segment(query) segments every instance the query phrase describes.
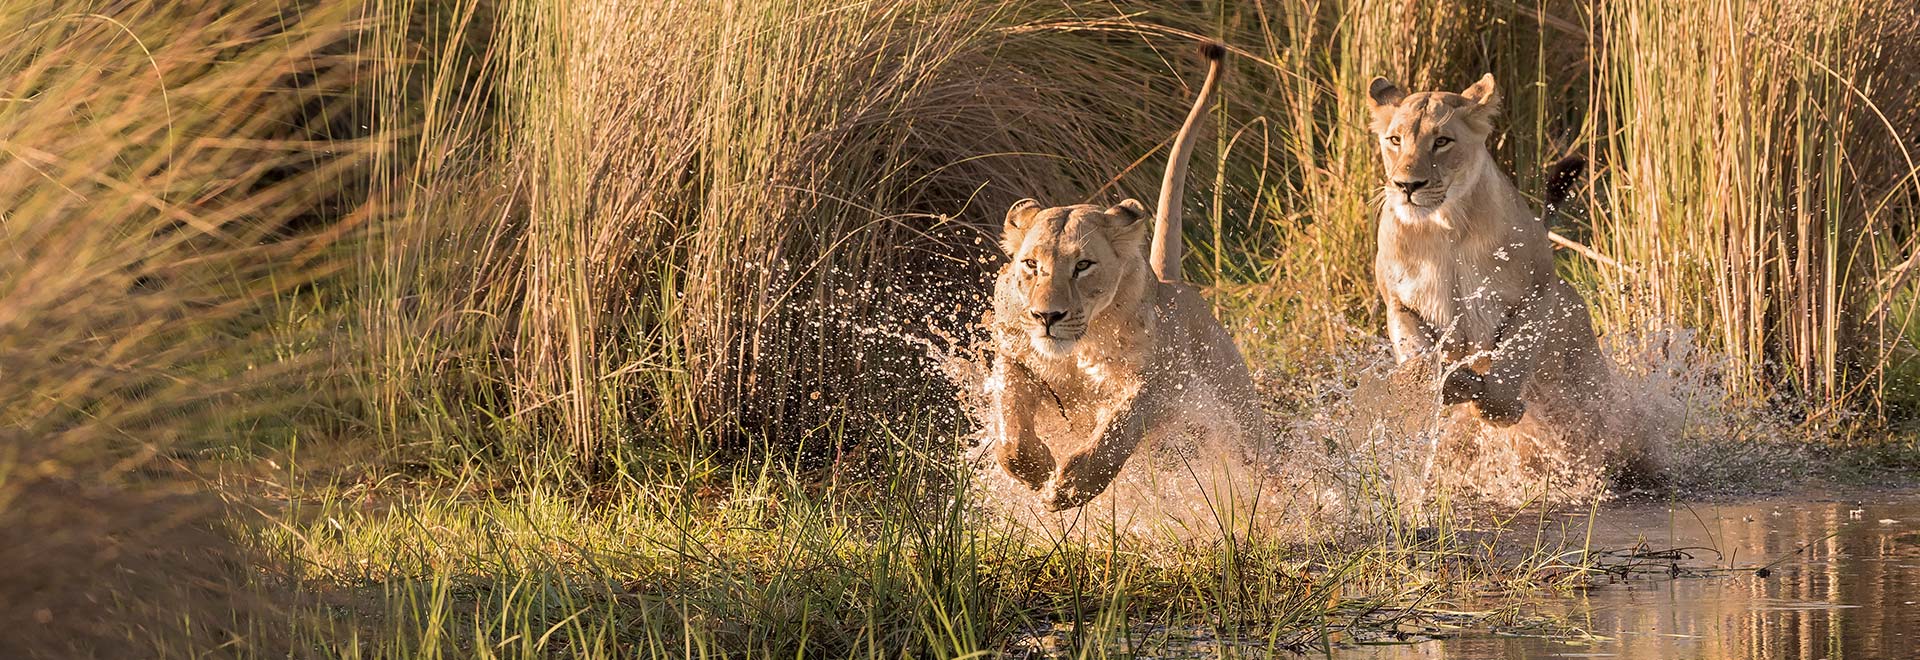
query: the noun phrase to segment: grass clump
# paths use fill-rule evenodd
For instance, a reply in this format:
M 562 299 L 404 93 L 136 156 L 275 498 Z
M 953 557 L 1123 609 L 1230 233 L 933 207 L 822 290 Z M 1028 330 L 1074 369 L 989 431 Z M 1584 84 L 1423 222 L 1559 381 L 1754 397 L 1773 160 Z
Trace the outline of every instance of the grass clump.
M 1911 99 L 1883 92 L 1903 75 L 1876 62 L 1915 46 L 1907 11 L 1890 3 L 1832 3 L 1811 1 L 1775 5 L 1608 3 L 1593 14 L 1593 135 L 1606 168 L 1595 193 L 1606 201 L 1594 206 L 1594 241 L 1635 268 L 1597 270 L 1601 290 L 1630 293 L 1597 300 L 1603 318 L 1621 326 L 1637 315 L 1700 329 L 1729 361 L 1727 386 L 1738 395 L 1798 397 L 1808 415 L 1829 425 L 1860 407 L 1884 413 L 1887 370 L 1904 362 L 1915 332 L 1911 316 L 1889 305 L 1905 259 L 1913 253 L 1916 160 L 1899 135 L 1912 135 Z
M 892 477 L 831 488 L 787 461 L 710 471 L 711 465 L 692 463 L 618 490 L 618 495 L 586 509 L 569 494 L 538 488 L 496 492 L 484 487 L 418 490 L 389 481 L 273 482 L 289 508 L 271 514 L 287 524 L 259 529 L 246 543 L 265 556 L 282 556 L 359 637 L 332 632 L 313 640 L 330 654 L 411 657 L 659 657 L 963 657 L 1025 645 L 1061 649 L 1083 657 L 1111 657 L 1128 644 L 1135 653 L 1169 630 L 1208 629 L 1245 641 L 1247 652 L 1295 651 L 1357 636 L 1458 595 L 1438 574 L 1496 580 L 1521 578 L 1436 538 L 1401 545 L 1335 544 L 1317 547 L 1253 533 L 1219 538 L 1144 538 L 1096 531 L 1083 538 L 1053 538 L 977 515 L 967 475 L 913 459 L 884 466 Z
M 163 2 L 0 3 L 0 30 L 10 41 L 0 58 L 0 401 L 0 562 L 0 620 L 7 628 L 0 654 L 9 657 L 151 657 L 193 648 L 209 653 L 239 642 L 270 656 L 275 612 L 222 528 L 225 507 L 178 467 L 185 458 L 243 437 L 264 439 L 322 432 L 341 420 L 315 410 L 343 398 L 326 377 L 330 363 L 314 332 L 327 312 L 314 309 L 315 286 L 346 267 L 330 246 L 370 218 L 353 196 L 370 145 L 330 131 L 352 108 L 342 98 L 355 72 L 353 13 L 346 7 L 321 7 L 297 14 L 248 5 L 187 7 Z
M 1157 136 L 1130 129 L 1177 115 L 1182 96 L 1149 72 L 1152 49 L 1110 47 L 1117 38 L 1039 29 L 1056 14 L 999 1 L 847 5 L 766 1 L 749 9 L 693 3 L 473 4 L 455 22 L 487 33 L 443 36 L 447 44 L 480 41 L 479 85 L 436 83 L 395 113 L 450 122 L 395 163 L 393 198 L 400 213 L 369 249 L 366 293 L 383 427 L 396 443 L 430 441 L 474 451 L 488 459 L 605 476 L 621 448 L 712 446 L 760 436 L 824 446 L 828 431 L 951 400 L 951 387 L 927 380 L 923 349 L 888 337 L 970 332 L 993 240 L 977 221 L 1028 195 L 1066 200 L 1119 195 L 1101 186 L 1150 151 Z M 447 70 L 428 68 L 395 80 L 438 79 Z

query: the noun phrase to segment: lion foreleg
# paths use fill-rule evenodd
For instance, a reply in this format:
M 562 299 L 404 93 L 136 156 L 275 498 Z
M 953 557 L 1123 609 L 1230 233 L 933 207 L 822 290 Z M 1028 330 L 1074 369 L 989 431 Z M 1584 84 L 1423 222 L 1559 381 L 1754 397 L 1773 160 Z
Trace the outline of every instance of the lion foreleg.
M 1397 363 L 1403 364 L 1411 360 L 1436 359 L 1440 333 L 1411 309 L 1395 301 L 1388 299 L 1388 330 Z M 1443 405 L 1450 405 L 1469 402 L 1484 395 L 1484 384 L 1481 377 L 1465 365 L 1441 363 L 1440 367 L 1446 372 L 1441 391 Z
M 1041 496 L 1050 510 L 1057 511 L 1080 506 L 1105 491 L 1144 438 L 1152 404 L 1150 398 L 1136 393 L 1101 414 L 1094 430 L 1094 441 L 1087 447 L 1069 456 L 1062 462 L 1048 493 Z
M 1526 407 L 1519 397 L 1539 364 L 1555 326 L 1552 316 L 1557 312 L 1556 298 L 1549 290 L 1541 289 L 1528 296 L 1512 310 L 1498 331 L 1490 369 L 1482 380 L 1482 394 L 1473 401 L 1482 420 L 1498 426 L 1509 426 L 1521 420 Z
M 1026 368 L 1002 360 L 996 371 L 1001 382 L 993 403 L 1000 433 L 995 452 L 998 462 L 1007 473 L 1032 489 L 1040 489 L 1055 469 L 1055 461 L 1049 449 L 1035 432 L 1034 409 L 1048 399 L 1042 383 Z
M 1430 356 L 1435 350 L 1438 339 L 1437 332 L 1414 311 L 1395 299 L 1387 298 L 1388 331 L 1397 364 L 1411 360 Z

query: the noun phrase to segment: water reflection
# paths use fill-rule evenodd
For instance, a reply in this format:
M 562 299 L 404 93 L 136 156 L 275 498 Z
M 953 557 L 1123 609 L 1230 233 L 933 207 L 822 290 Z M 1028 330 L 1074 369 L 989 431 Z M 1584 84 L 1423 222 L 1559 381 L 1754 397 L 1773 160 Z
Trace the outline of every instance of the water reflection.
M 1454 660 L 1560 657 L 1680 658 L 1708 660 L 1920 658 L 1920 493 L 1880 494 L 1851 498 L 1782 498 L 1729 503 L 1631 505 L 1601 510 L 1593 526 L 1593 549 L 1696 547 L 1692 558 L 1678 563 L 1691 571 L 1767 567 L 1764 577 L 1750 570 L 1676 579 L 1638 574 L 1528 609 L 1551 615 L 1559 625 L 1504 632 L 1493 631 L 1410 645 L 1339 649 L 1336 658 L 1445 658 Z M 1563 524 L 1585 531 L 1585 515 Z

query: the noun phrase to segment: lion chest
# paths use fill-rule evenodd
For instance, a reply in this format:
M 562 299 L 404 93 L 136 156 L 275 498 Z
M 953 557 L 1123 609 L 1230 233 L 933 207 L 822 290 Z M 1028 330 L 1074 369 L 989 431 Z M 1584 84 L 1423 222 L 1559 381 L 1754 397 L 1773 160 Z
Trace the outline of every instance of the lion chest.
M 1141 385 L 1138 369 L 1126 362 L 1074 356 L 1066 359 L 1047 360 L 1029 366 L 1048 392 L 1040 410 L 1034 415 L 1035 429 L 1038 435 L 1057 451 L 1073 451 L 1090 443 L 1100 421 L 1114 412 Z
M 1113 399 L 1136 387 L 1138 381 L 1137 366 L 1116 360 L 1094 359 L 1076 355 L 1065 359 L 1047 360 L 1033 366 L 1034 373 L 1059 397 L 1092 401 Z
M 1517 302 L 1508 292 L 1525 286 L 1515 256 L 1501 246 L 1464 239 L 1440 228 L 1401 230 L 1383 232 L 1375 269 L 1383 290 L 1397 303 L 1411 310 L 1432 329 L 1448 354 L 1491 349 L 1508 310 Z

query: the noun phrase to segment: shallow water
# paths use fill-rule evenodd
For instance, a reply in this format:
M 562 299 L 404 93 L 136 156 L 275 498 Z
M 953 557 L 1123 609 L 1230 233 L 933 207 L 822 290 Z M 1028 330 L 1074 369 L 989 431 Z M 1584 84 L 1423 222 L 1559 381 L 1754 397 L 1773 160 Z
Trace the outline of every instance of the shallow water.
M 1713 503 L 1618 504 L 1600 508 L 1591 526 L 1596 561 L 1628 570 L 1625 577 L 1597 579 L 1593 588 L 1522 606 L 1524 625 L 1472 631 L 1412 644 L 1360 646 L 1335 649 L 1331 657 L 1351 660 L 1419 658 L 1476 659 L 1607 657 L 1717 660 L 1782 659 L 1920 658 L 1920 491 L 1762 498 Z M 1557 527 L 1584 536 L 1588 515 L 1584 512 L 1559 519 Z M 1678 559 L 1651 551 L 1691 548 Z

